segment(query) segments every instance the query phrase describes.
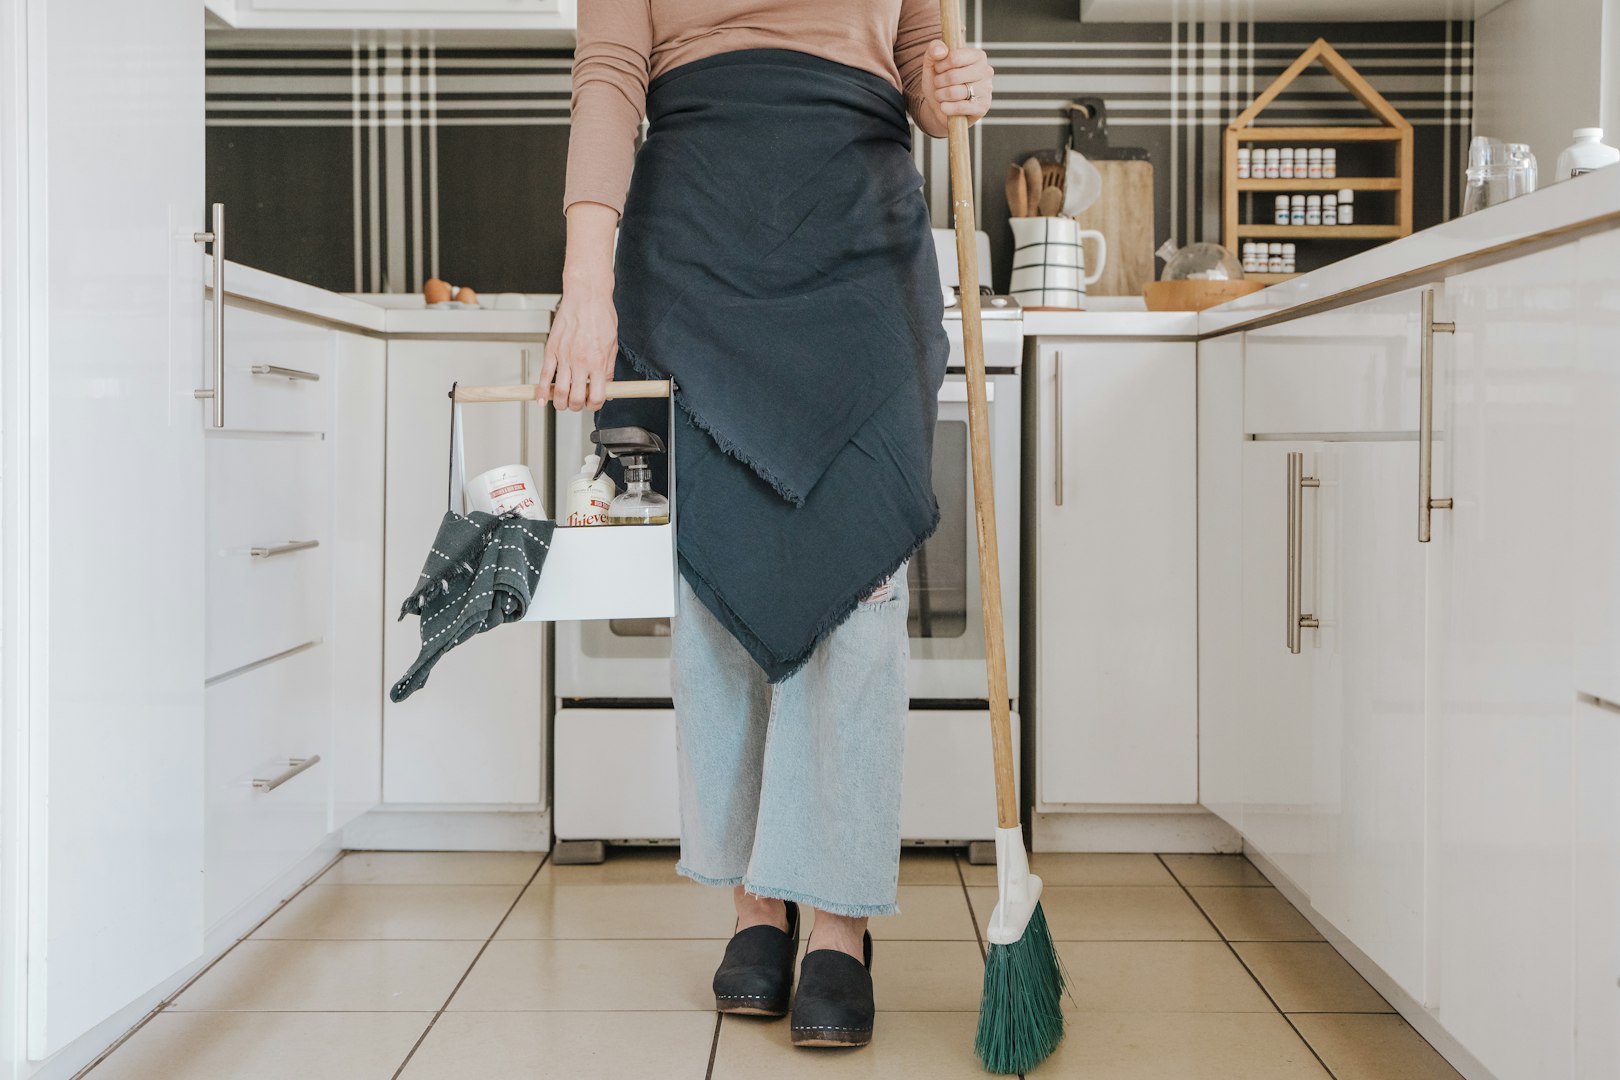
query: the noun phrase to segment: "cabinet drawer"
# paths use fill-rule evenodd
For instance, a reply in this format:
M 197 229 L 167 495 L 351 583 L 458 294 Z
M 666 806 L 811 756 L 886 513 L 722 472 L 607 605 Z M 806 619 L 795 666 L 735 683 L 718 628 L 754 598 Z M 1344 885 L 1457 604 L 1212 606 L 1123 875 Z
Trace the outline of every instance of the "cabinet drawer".
M 330 616 L 330 479 L 328 443 L 318 438 L 225 437 L 207 439 L 206 672 L 211 678 L 325 636 Z
M 236 431 L 324 432 L 330 425 L 330 392 L 337 331 L 279 317 L 254 309 L 227 307 L 225 327 L 225 427 Z
M 1245 335 L 1244 431 L 1251 434 L 1307 434 L 1415 431 L 1419 425 L 1421 296 L 1413 291 L 1253 331 Z M 1438 350 L 1450 349 L 1449 340 L 1443 336 L 1436 341 Z
M 322 644 L 217 683 L 206 689 L 206 730 L 205 907 L 207 924 L 213 926 L 319 846 L 328 831 L 330 766 L 324 759 L 295 772 L 295 762 L 330 756 L 329 648 Z

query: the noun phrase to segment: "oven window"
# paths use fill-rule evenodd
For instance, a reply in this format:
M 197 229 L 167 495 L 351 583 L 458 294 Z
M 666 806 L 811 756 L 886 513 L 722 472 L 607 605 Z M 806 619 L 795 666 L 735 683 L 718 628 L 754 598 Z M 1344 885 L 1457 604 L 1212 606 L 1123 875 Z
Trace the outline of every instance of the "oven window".
M 933 482 L 942 517 L 935 533 L 913 556 L 907 569 L 910 598 L 908 625 L 911 638 L 954 638 L 963 636 L 967 627 L 968 587 L 967 527 L 971 516 L 968 505 L 969 460 L 967 423 L 959 420 L 940 420 L 936 427 L 933 452 Z
M 907 569 L 910 598 L 908 629 L 912 638 L 956 638 L 964 635 L 967 628 L 968 582 L 968 482 L 970 466 L 967 423 L 943 419 L 936 426 L 933 460 L 933 481 L 941 512 L 941 523 L 933 536 L 913 556 Z M 668 638 L 671 631 L 668 618 L 610 620 L 610 630 L 615 636 L 629 638 Z

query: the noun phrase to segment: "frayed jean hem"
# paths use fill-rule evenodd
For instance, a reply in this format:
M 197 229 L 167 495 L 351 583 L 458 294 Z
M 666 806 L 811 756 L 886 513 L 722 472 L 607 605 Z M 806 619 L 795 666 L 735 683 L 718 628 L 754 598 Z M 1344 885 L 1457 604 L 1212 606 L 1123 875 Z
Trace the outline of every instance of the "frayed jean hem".
M 873 917 L 900 914 L 898 903 L 878 904 L 847 904 L 831 901 L 799 891 L 759 885 L 740 877 L 713 878 L 697 873 L 678 861 L 675 872 L 700 884 L 721 887 L 743 886 L 746 892 L 756 896 L 790 901 L 838 916 L 857 918 Z

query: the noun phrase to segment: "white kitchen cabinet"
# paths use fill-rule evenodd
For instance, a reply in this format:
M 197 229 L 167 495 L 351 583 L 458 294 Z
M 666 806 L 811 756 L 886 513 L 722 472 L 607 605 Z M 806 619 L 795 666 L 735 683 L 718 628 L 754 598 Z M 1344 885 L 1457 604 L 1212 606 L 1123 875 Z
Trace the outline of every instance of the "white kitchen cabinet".
M 1240 675 L 1245 693 L 1242 745 L 1241 815 L 1246 841 L 1258 848 L 1306 895 L 1310 895 L 1314 836 L 1311 813 L 1313 801 L 1312 694 L 1313 658 L 1321 644 L 1318 630 L 1301 630 L 1299 654 L 1289 649 L 1288 614 L 1291 455 L 1299 454 L 1301 476 L 1316 477 L 1320 445 L 1312 442 L 1254 441 L 1243 444 L 1241 503 L 1243 537 L 1241 566 Z M 1320 489 L 1300 489 L 1293 525 L 1300 530 L 1297 582 L 1302 594 L 1300 613 L 1314 613 L 1319 594 L 1317 549 L 1321 508 Z
M 1249 715 L 1242 669 L 1243 641 L 1240 631 L 1243 605 L 1243 468 L 1243 335 L 1236 333 L 1197 344 L 1198 517 L 1198 709 L 1199 802 L 1242 832 Z
M 383 677 L 383 625 L 394 616 L 385 601 L 383 557 L 385 477 L 386 343 L 380 339 L 340 332 L 336 349 L 331 494 L 333 576 L 331 594 L 332 647 L 331 704 L 332 719 L 332 828 L 336 830 L 381 801 L 382 698 L 377 689 Z
M 576 24 L 578 0 L 236 0 L 231 11 L 216 5 L 215 14 L 237 29 L 324 30 L 466 30 L 545 31 L 557 36 L 560 43 L 569 39 Z
M 191 398 L 202 374 L 202 248 L 192 240 L 203 214 L 203 46 L 201 14 L 189 3 L 128 4 L 117 0 L 54 0 L 6 7 L 0 62 L 7 86 L 0 94 L 0 246 L 0 352 L 6 567 L 3 606 L 6 657 L 0 786 L 5 881 L 0 1072 L 25 1076 L 84 1034 L 161 990 L 201 954 L 203 943 L 203 491 L 201 405 Z M 90 1059 L 79 1045 L 50 1067 L 65 1076 Z
M 1324 442 L 1317 449 L 1319 523 L 1313 608 L 1321 628 L 1311 634 L 1312 855 L 1310 889 L 1311 904 L 1417 1000 L 1424 1000 L 1425 776 L 1426 755 L 1425 672 L 1426 599 L 1425 550 L 1416 540 L 1413 499 L 1418 457 L 1415 441 Z
M 1036 370 L 1036 433 L 1032 466 L 1036 536 L 1034 589 L 1040 804 L 1194 804 L 1197 800 L 1196 347 L 1186 342 L 1079 340 L 1040 348 Z
M 520 622 L 476 637 L 445 654 L 433 670 L 427 685 L 403 702 L 383 705 L 383 799 L 390 804 L 537 806 L 544 803 L 544 625 Z M 412 591 L 449 499 L 450 385 L 511 384 L 534 381 L 535 371 L 524 371 L 527 354 L 537 370 L 540 345 L 503 341 L 392 340 L 388 343 L 385 565 L 386 603 L 393 614 Z M 503 464 L 525 461 L 538 479 L 547 475 L 545 409 L 518 404 L 490 404 L 465 407 L 465 444 L 469 476 Z M 382 695 L 408 668 L 419 652 L 418 619 L 394 621 L 391 614 L 385 629 Z
M 1620 360 L 1615 353 L 1620 337 L 1620 232 L 1609 232 L 1580 241 L 1578 252 L 1582 271 L 1578 352 L 1574 375 L 1571 477 L 1574 499 L 1572 540 L 1575 565 L 1574 657 L 1576 690 L 1613 702 L 1620 702 Z
M 1574 855 L 1573 861 L 1574 937 L 1575 1077 L 1580 1080 L 1610 1076 L 1620 1060 L 1620 782 L 1620 709 L 1582 701 L 1575 707 L 1573 743 Z
M 1453 510 L 1437 512 L 1433 558 L 1436 818 L 1434 915 L 1439 1015 L 1443 1024 L 1499 1078 L 1572 1076 L 1572 862 L 1571 716 L 1575 693 L 1572 662 L 1574 580 L 1572 530 L 1578 493 L 1572 479 L 1579 262 L 1568 249 L 1555 249 L 1451 278 L 1446 291 L 1457 328 L 1449 407 L 1438 416 L 1446 467 L 1434 495 L 1454 499 Z

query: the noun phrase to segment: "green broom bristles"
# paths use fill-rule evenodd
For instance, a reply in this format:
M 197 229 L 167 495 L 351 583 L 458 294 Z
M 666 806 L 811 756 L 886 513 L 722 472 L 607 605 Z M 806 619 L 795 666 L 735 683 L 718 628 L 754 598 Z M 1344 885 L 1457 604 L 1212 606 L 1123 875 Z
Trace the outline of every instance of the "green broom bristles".
M 975 1051 L 987 1071 L 998 1074 L 1016 1074 L 1032 1070 L 1051 1054 L 1063 1037 L 1064 1022 L 1060 1004 L 1065 985 L 1064 973 L 1041 906 L 1037 904 L 1021 938 L 1010 945 L 990 945 L 988 956 Z

